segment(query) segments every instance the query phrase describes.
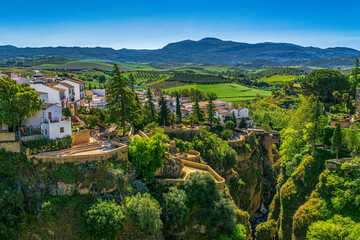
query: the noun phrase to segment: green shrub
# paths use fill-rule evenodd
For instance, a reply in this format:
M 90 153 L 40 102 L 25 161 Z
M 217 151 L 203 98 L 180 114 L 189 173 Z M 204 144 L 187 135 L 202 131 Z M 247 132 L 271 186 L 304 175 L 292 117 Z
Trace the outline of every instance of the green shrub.
M 122 230 L 123 225 L 125 221 L 125 216 L 123 208 L 119 205 L 114 202 L 116 201 L 107 201 L 99 200 L 97 203 L 93 204 L 90 208 L 86 213 L 86 224 L 87 230 L 91 236 L 100 239 L 114 239 Z
M 17 232 L 17 227 L 22 221 L 25 214 L 24 209 L 24 198 L 23 194 L 19 191 L 11 189 L 2 189 L 0 185 L 0 239 L 13 239 Z
M 138 229 L 142 231 L 147 234 L 155 235 L 159 234 L 162 228 L 163 224 L 160 217 L 162 210 L 158 202 L 154 199 L 147 193 L 142 195 L 138 193 L 130 199 L 127 205 L 127 208 L 129 212 L 129 215 L 134 225 L 138 227 Z
M 38 140 L 34 140 L 24 141 L 23 144 L 26 147 L 30 149 L 30 153 L 33 154 L 44 151 L 52 151 L 66 148 L 71 147 L 72 141 L 73 143 L 73 139 L 71 136 L 67 136 L 67 137 L 56 139 L 43 138 Z
M 227 121 L 225 124 L 225 129 L 233 130 L 235 127 L 235 123 L 232 121 Z
M 245 240 L 246 238 L 247 232 L 245 226 L 241 224 L 236 224 L 233 229 L 231 236 L 232 239 L 235 240 Z

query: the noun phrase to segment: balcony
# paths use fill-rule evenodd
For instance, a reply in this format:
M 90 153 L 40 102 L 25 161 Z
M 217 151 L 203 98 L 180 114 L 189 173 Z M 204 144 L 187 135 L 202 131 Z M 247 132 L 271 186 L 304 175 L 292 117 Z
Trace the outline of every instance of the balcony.
M 70 118 L 68 117 L 60 117 L 56 119 L 43 119 L 43 123 L 51 123 L 49 124 L 54 123 L 69 122 L 70 120 Z

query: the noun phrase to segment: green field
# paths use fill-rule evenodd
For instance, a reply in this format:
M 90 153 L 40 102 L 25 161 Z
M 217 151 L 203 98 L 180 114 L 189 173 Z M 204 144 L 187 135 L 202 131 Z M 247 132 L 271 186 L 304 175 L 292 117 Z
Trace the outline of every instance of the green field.
M 257 89 L 249 88 L 242 85 L 231 83 L 227 83 L 225 84 L 203 85 L 194 84 L 178 87 L 166 89 L 165 91 L 169 93 L 176 90 L 185 89 L 197 89 L 206 93 L 213 92 L 218 95 L 218 99 L 223 100 L 228 102 L 233 101 L 244 101 L 251 100 L 255 98 L 258 93 L 261 96 L 267 96 L 271 95 L 271 92 Z
M 261 81 L 269 83 L 269 84 L 279 82 L 286 82 L 296 80 L 294 79 L 298 78 L 297 76 L 289 75 L 276 75 L 271 77 L 259 79 L 259 81 Z

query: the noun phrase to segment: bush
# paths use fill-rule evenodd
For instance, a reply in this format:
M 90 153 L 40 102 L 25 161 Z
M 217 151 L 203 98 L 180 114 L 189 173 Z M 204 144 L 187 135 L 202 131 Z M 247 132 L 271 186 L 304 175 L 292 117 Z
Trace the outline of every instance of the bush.
M 84 121 L 88 128 L 94 128 L 96 127 L 98 122 L 99 122 L 99 117 L 96 115 L 87 115 L 84 117 Z
M 23 209 L 24 205 L 24 198 L 23 194 L 19 191 L 11 189 L 0 189 L 0 239 L 13 239 L 17 232 L 16 230 L 18 226 L 22 221 L 25 214 Z
M 71 115 L 70 110 L 67 108 L 63 108 L 62 111 L 62 115 L 68 117 L 72 116 Z
M 188 209 L 186 205 L 187 201 L 187 196 L 185 191 L 181 190 L 176 187 L 171 187 L 173 188 L 170 188 L 168 193 L 164 193 L 163 196 L 163 202 L 162 206 L 163 214 L 164 221 L 167 227 L 169 228 L 181 230 L 183 229 L 185 221 L 185 217 L 186 217 L 188 213 Z
M 136 225 L 139 229 L 145 233 L 154 235 L 159 234 L 162 228 L 162 222 L 160 218 L 162 210 L 158 202 L 154 199 L 147 193 L 142 195 L 138 193 L 130 199 L 127 205 L 129 212 L 130 217 L 134 225 Z
M 227 129 L 225 130 L 221 133 L 222 138 L 226 140 L 228 140 L 232 138 L 233 136 L 233 132 L 231 130 Z
M 206 172 L 194 172 L 189 175 L 189 180 L 185 182 L 185 188 L 188 198 L 189 202 L 194 205 L 197 204 L 201 204 L 205 203 L 217 193 L 216 190 L 216 184 L 215 180 L 210 173 Z
M 236 224 L 233 229 L 232 231 L 231 238 L 234 240 L 245 240 L 246 238 L 247 232 L 245 226 L 241 224 Z
M 224 127 L 223 126 L 219 124 L 219 125 L 214 126 L 210 128 L 210 132 L 219 132 L 223 131 Z
M 125 219 L 125 215 L 123 209 L 120 205 L 116 204 L 114 200 L 112 201 L 107 201 L 99 200 L 98 202 L 91 206 L 89 210 L 86 213 L 86 223 L 88 232 L 93 236 L 99 239 L 113 239 L 122 231 L 122 227 L 124 223 Z
M 39 152 L 46 151 L 52 151 L 66 148 L 71 147 L 72 141 L 73 143 L 73 139 L 70 135 L 66 137 L 57 139 L 41 138 L 43 139 L 36 140 L 24 141 L 23 144 L 25 147 L 29 148 L 31 154 L 35 154 Z
M 233 130 L 235 127 L 235 123 L 232 121 L 227 121 L 225 124 L 225 129 L 228 129 Z

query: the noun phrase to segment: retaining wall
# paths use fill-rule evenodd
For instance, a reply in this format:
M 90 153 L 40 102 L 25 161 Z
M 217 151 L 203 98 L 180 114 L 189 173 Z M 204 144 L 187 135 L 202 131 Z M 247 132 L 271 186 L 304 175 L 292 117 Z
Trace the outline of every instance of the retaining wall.
M 205 170 L 211 173 L 213 177 L 217 180 L 217 190 L 221 192 L 223 192 L 225 187 L 225 179 L 223 178 L 210 167 L 210 166 L 194 162 L 186 160 L 181 160 L 184 165 L 184 166 L 188 166 Z M 188 176 L 187 174 L 183 179 L 158 179 L 158 181 L 171 184 L 178 184 L 176 183 L 184 184 Z
M 16 142 L 14 141 L 12 142 L 0 142 L 0 149 L 4 149 L 8 151 L 15 152 L 19 153 L 21 149 L 21 145 L 20 142 Z
M 85 130 L 73 132 L 72 133 L 73 142 L 72 145 L 73 146 L 81 144 L 88 143 L 90 142 L 90 131 L 92 131 L 87 129 Z
M 0 142 L 3 141 L 15 141 L 15 133 L 0 133 Z
M 42 139 L 44 136 L 41 134 L 37 134 L 35 135 L 27 136 L 23 136 L 21 137 L 21 141 L 30 141 Z
M 240 139 L 236 140 L 232 141 L 234 140 L 228 140 L 228 143 L 230 147 L 240 147 L 244 145 L 246 141 L 245 137 L 243 135 L 239 135 Z
M 62 156 L 36 155 L 28 155 L 28 159 L 34 157 L 40 161 L 44 162 L 65 163 L 72 163 L 76 162 L 81 163 L 96 161 L 100 162 L 100 161 L 108 159 L 114 156 L 118 156 L 117 157 L 122 159 L 123 160 L 128 160 L 128 146 L 120 143 L 116 149 L 107 152 L 94 154 L 94 153 L 86 155 L 66 155 Z

